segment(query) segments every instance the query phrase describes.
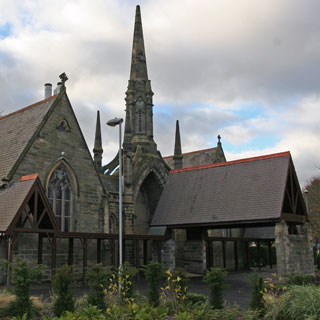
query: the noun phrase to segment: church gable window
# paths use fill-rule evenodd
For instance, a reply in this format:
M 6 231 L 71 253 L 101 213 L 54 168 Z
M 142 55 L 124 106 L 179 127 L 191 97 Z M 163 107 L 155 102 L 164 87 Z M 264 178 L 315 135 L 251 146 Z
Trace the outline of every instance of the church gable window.
M 70 127 L 68 121 L 65 119 L 61 119 L 63 120 L 60 120 L 57 126 L 57 129 L 60 131 L 68 132 L 70 131 Z
M 71 223 L 72 219 L 73 208 L 74 190 L 67 169 L 61 163 L 54 171 L 51 176 L 49 180 L 48 189 L 48 198 L 51 205 L 56 216 L 57 222 L 61 229 L 61 231 L 67 232 L 72 231 Z

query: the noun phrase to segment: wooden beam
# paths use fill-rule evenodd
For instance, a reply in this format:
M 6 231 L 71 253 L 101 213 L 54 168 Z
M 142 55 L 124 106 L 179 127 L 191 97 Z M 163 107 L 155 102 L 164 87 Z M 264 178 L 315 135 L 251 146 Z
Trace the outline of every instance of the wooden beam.
M 246 251 L 246 255 L 247 269 L 250 270 L 250 244 L 249 242 L 245 242 Z
M 35 190 L 34 195 L 34 202 L 33 223 L 33 224 L 34 229 L 37 225 L 38 215 L 38 192 L 39 191 Z
M 148 240 L 144 239 L 143 242 L 143 261 L 144 265 L 148 264 Z
M 269 259 L 270 269 L 272 269 L 272 245 L 271 240 L 268 244 Z
M 306 217 L 304 215 L 300 215 L 287 213 L 282 213 L 281 216 L 282 219 L 289 222 L 304 223 L 306 222 Z
M 8 261 L 9 263 L 7 271 L 7 276 L 6 280 L 7 284 L 7 287 L 10 287 L 11 285 L 11 267 L 13 255 L 12 248 L 13 250 L 12 240 L 10 236 L 8 238 Z
M 57 249 L 56 244 L 56 237 L 53 235 L 51 243 L 52 245 L 52 276 L 54 276 L 56 271 L 56 253 Z
M 223 268 L 226 268 L 227 267 L 226 258 L 226 241 L 222 240 L 224 241 L 221 241 L 222 245 L 223 261 Z
M 87 264 L 87 255 L 88 245 L 88 241 L 85 237 L 83 240 L 82 238 L 83 252 L 83 272 L 82 277 L 83 275 L 83 280 L 85 283 L 86 278 Z
M 161 263 L 161 240 L 157 240 L 157 244 L 158 256 L 158 263 L 162 264 Z
M 134 239 L 135 255 L 135 266 L 138 268 L 140 266 L 139 251 L 139 241 L 137 238 L 135 241 Z
M 38 234 L 38 264 L 42 264 L 43 246 L 43 238 L 42 234 Z
M 260 248 L 260 241 L 257 241 L 257 254 L 258 266 L 259 270 L 261 270 L 261 266 L 260 259 L 261 255 Z
M 101 263 L 101 239 L 97 239 L 97 264 Z
M 74 261 L 73 257 L 74 245 L 74 240 L 73 238 L 69 238 L 68 247 L 68 265 L 71 266 L 73 265 Z
M 234 251 L 235 267 L 235 271 L 238 271 L 239 267 L 238 258 L 238 242 L 236 241 L 234 241 Z
M 212 250 L 212 241 L 208 240 L 206 242 L 206 268 L 209 269 L 213 266 L 211 262 L 212 256 L 211 252 Z

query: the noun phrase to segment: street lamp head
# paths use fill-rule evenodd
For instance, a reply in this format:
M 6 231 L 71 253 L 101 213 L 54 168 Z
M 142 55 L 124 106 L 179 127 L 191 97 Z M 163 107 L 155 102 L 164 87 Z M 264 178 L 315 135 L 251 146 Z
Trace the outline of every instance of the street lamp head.
M 306 188 L 304 191 L 304 194 L 308 194 L 309 192 Z
M 122 123 L 123 122 L 123 118 L 117 118 L 116 116 L 116 118 L 109 120 L 106 124 L 109 126 L 114 127 Z

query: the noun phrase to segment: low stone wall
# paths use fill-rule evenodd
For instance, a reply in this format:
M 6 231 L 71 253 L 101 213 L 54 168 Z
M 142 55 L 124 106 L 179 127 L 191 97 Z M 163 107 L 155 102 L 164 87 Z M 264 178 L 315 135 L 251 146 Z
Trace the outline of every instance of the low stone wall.
M 277 222 L 275 229 L 275 238 L 277 261 L 277 272 L 279 276 L 283 277 L 294 274 L 301 274 L 314 275 L 315 273 L 313 250 L 313 241 L 309 225 L 306 222 L 300 229 L 300 235 L 289 234 L 287 225 L 284 220 L 278 223 Z

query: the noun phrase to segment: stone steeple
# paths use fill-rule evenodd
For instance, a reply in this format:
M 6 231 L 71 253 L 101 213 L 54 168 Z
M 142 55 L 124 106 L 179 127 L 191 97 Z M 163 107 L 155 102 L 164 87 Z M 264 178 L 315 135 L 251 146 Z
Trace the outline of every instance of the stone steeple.
M 145 53 L 144 44 L 142 25 L 140 9 L 140 6 L 136 6 L 136 11 L 134 31 L 133 45 L 132 52 L 132 58 L 131 65 L 130 80 L 137 80 L 139 79 L 146 80 L 148 79 Z
M 99 111 L 97 111 L 97 118 L 96 125 L 95 138 L 93 151 L 94 155 L 94 162 L 99 172 L 103 171 L 102 170 L 102 156 L 103 152 L 101 134 L 100 115 Z
M 123 143 L 124 150 L 130 150 L 135 152 L 137 145 L 141 146 L 143 152 L 156 151 L 156 145 L 153 139 L 153 103 L 152 98 L 153 94 L 150 81 L 148 78 L 145 52 L 143 34 L 140 9 L 137 5 L 136 10 L 132 54 L 130 77 L 126 94 L 126 115 L 125 122 L 124 145 Z
M 181 142 L 179 124 L 179 119 L 178 121 L 177 119 L 176 124 L 175 143 L 173 160 L 174 162 L 174 169 L 180 169 L 182 168 L 182 164 L 183 158 L 182 153 Z

